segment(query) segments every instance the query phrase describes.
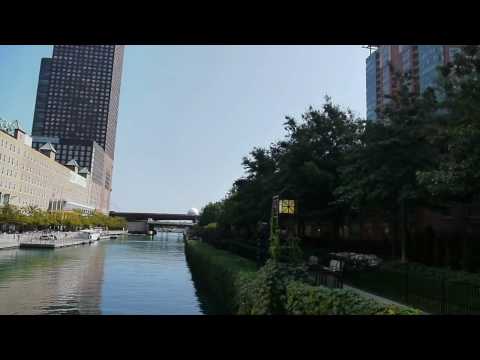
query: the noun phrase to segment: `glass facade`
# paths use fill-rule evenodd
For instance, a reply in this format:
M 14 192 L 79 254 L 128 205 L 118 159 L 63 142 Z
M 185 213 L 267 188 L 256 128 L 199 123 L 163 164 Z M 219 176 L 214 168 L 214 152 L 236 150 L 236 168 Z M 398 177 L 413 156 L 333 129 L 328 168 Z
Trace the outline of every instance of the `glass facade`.
M 457 45 L 381 45 L 378 49 L 367 58 L 366 65 L 367 91 L 367 119 L 375 119 L 375 109 L 378 104 L 385 105 L 390 101 L 383 96 L 392 94 L 392 75 L 389 64 L 393 63 L 397 69 L 404 73 L 408 73 L 412 76 L 411 91 L 423 93 L 427 88 L 436 86 L 438 75 L 438 67 L 454 59 L 454 55 L 461 50 L 461 46 Z M 373 60 L 377 58 L 377 63 Z
M 412 50 L 411 46 L 400 46 L 399 48 L 400 52 L 402 68 L 402 71 L 406 73 L 410 73 L 412 70 L 413 65 L 412 62 Z
M 32 142 L 32 147 L 37 150 L 47 142 L 52 144 L 57 152 L 56 156 L 56 160 L 60 163 L 64 165 L 72 159 L 75 159 L 81 168 L 85 167 L 91 170 L 92 166 L 93 141 L 83 141 L 54 138 L 50 138 L 46 141 L 38 141 L 42 138 L 35 138 L 36 141 Z
M 34 136 L 52 136 L 68 139 L 75 139 L 81 141 L 92 140 L 98 143 L 113 158 L 120 86 L 121 68 L 123 57 L 123 47 L 114 45 L 55 45 L 52 58 L 42 60 L 32 134 Z
M 382 87 L 383 91 L 383 95 L 390 95 L 391 93 L 391 73 L 390 64 L 392 59 L 391 58 L 391 46 L 382 46 L 381 50 L 381 54 L 380 65 L 382 69 L 383 86 Z
M 419 63 L 419 68 L 420 90 L 421 94 L 429 87 L 434 87 L 438 78 L 438 67 L 444 63 L 444 45 L 418 45 Z
M 367 120 L 376 120 L 377 95 L 376 86 L 377 73 L 376 69 L 377 57 L 378 55 L 376 51 L 367 58 L 366 63 L 366 82 L 367 104 Z
M 455 56 L 459 51 L 460 53 L 460 48 L 458 47 L 449 47 L 448 52 L 449 50 L 449 60 L 452 61 L 454 60 Z
M 32 147 L 38 149 L 46 143 L 52 143 L 56 150 L 56 160 L 63 165 L 74 159 L 81 168 L 85 167 L 90 171 L 94 185 L 98 185 L 95 192 L 93 203 L 103 209 L 108 209 L 111 187 L 120 89 L 124 45 L 54 45 L 52 58 L 42 59 L 32 131 L 33 139 Z

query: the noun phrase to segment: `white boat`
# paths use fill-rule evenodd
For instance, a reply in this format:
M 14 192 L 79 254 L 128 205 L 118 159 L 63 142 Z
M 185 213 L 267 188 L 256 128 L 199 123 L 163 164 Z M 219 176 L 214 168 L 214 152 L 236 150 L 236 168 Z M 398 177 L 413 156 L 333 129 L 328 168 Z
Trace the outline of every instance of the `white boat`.
M 90 232 L 90 239 L 96 241 L 100 239 L 100 233 L 96 232 L 92 232 L 91 234 Z
M 100 232 L 93 230 L 83 230 L 81 231 L 82 235 L 81 234 L 82 238 L 88 239 L 94 241 L 96 241 L 100 239 Z

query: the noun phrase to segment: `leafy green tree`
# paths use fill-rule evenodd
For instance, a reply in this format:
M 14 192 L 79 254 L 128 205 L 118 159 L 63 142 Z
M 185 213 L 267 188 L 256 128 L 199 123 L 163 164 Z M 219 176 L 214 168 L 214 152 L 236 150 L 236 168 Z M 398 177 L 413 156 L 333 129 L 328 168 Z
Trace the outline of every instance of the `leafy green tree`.
M 202 210 L 200 214 L 199 221 L 199 225 L 201 226 L 205 226 L 212 223 L 216 223 L 218 222 L 222 212 L 222 202 L 212 202 L 208 204 L 202 209 Z
M 279 160 L 279 166 L 278 176 L 281 189 L 280 193 L 298 200 L 298 214 L 300 221 L 309 216 L 321 213 L 327 213 L 335 226 L 334 236 L 337 237 L 344 218 L 344 209 L 341 203 L 335 203 L 334 191 L 339 181 L 340 174 L 339 170 L 344 163 L 347 155 L 356 142 L 362 124 L 350 110 L 344 110 L 332 103 L 331 99 L 327 97 L 326 101 L 321 110 L 316 110 L 310 107 L 306 113 L 302 115 L 303 122 L 299 123 L 294 119 L 288 116 L 285 126 L 287 133 L 286 140 L 281 143 L 282 150 Z
M 454 213 L 456 237 L 463 245 L 463 268 L 468 269 L 469 248 L 467 231 L 468 225 L 466 204 L 478 201 L 480 190 L 480 139 L 480 47 L 476 45 L 463 47 L 452 63 L 440 68 L 442 77 L 438 89 L 441 99 L 438 115 L 438 125 L 441 135 L 431 138 L 441 150 L 436 168 L 420 171 L 417 175 L 420 183 L 425 187 L 432 198 L 444 203 L 456 204 Z
M 19 209 L 13 205 L 7 204 L 0 208 L 0 224 L 10 224 L 14 225 L 16 224 L 20 224 L 21 215 Z
M 339 185 L 335 191 L 337 202 L 356 210 L 377 209 L 383 209 L 385 214 L 393 221 L 394 241 L 400 236 L 401 240 L 401 255 L 402 261 L 407 261 L 406 245 L 410 237 L 407 214 L 420 202 L 426 200 L 422 189 L 417 180 L 417 172 L 432 168 L 437 155 L 435 146 L 428 141 L 435 129 L 433 121 L 436 107 L 436 99 L 434 93 L 430 91 L 426 93 L 421 97 L 411 93 L 408 78 L 399 77 L 399 87 L 397 92 L 390 98 L 390 102 L 380 115 L 380 119 L 373 123 L 366 122 L 358 142 L 351 148 L 346 165 L 342 167 Z
M 236 180 L 222 204 L 222 210 L 219 217 L 219 223 L 224 228 L 230 226 L 237 229 L 247 229 L 243 237 L 251 238 L 255 233 L 256 224 L 260 221 L 269 222 L 273 195 L 295 199 L 300 205 L 299 217 L 300 221 L 320 210 L 331 209 L 331 216 L 337 228 L 341 225 L 344 210 L 340 204 L 333 203 L 334 197 L 333 191 L 336 187 L 339 180 L 339 168 L 343 163 L 347 153 L 358 137 L 360 123 L 349 110 L 343 110 L 337 106 L 327 97 L 324 105 L 319 111 L 310 107 L 302 116 L 299 122 L 288 116 L 284 125 L 287 132 L 285 139 L 271 144 L 269 148 L 254 148 L 242 162 L 246 175 Z
M 442 122 L 438 122 L 443 136 L 436 138 L 437 144 L 443 148 L 438 166 L 430 171 L 419 172 L 419 178 L 433 196 L 443 199 L 453 200 L 461 202 L 468 202 L 478 198 L 480 187 L 480 150 L 479 146 L 480 132 L 480 46 L 465 46 L 462 52 L 456 56 L 454 62 L 441 68 L 441 72 L 443 76 L 440 89 L 443 99 L 439 107 L 442 111 Z
M 271 145 L 270 149 L 258 148 L 254 148 L 249 155 L 243 159 L 242 164 L 246 172 L 245 176 L 235 181 L 230 191 L 222 203 L 222 211 L 219 220 L 221 227 L 232 227 L 236 229 L 243 229 L 247 232 L 243 235 L 247 238 L 252 238 L 256 231 L 256 224 L 260 221 L 268 221 L 270 214 L 271 201 L 275 191 L 275 182 L 276 162 L 275 145 Z

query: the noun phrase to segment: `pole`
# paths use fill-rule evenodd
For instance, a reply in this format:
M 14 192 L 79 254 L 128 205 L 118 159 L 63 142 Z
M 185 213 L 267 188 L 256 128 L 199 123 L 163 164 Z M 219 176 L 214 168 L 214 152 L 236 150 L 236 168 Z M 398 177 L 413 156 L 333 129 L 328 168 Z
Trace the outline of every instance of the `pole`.
M 442 277 L 441 284 L 441 313 L 447 313 L 447 304 L 446 283 L 446 277 L 445 273 Z
M 406 271 L 405 282 L 406 280 L 405 287 L 405 300 L 406 304 L 408 304 L 409 298 L 409 265 L 407 262 L 406 267 Z

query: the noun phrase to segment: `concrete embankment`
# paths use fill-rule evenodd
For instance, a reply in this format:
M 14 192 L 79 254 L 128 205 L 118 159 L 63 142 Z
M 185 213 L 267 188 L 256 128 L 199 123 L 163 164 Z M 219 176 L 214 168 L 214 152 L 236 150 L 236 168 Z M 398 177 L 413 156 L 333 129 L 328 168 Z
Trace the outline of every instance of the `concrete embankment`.
M 2 249 L 6 249 L 15 248 L 19 246 L 19 234 L 0 234 L 0 250 Z
M 88 244 L 100 240 L 127 234 L 127 231 L 120 231 L 114 230 L 110 231 L 103 231 L 98 239 L 89 239 L 85 232 L 55 232 L 48 234 L 55 238 L 49 239 L 41 239 L 41 236 L 45 234 L 41 232 L 34 232 L 18 234 L 0 234 L 0 249 L 8 249 L 20 247 L 23 248 L 47 248 L 51 249 L 79 245 Z

